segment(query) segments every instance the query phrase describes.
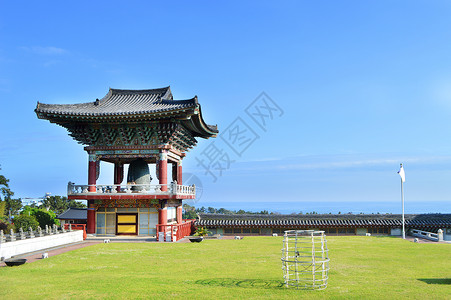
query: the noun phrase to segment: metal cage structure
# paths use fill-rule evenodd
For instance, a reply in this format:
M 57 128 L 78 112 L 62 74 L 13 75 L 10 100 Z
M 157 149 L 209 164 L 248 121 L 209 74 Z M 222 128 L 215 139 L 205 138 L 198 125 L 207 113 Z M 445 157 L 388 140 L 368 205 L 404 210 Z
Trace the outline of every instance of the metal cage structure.
M 324 231 L 306 230 L 291 230 L 285 231 L 284 236 L 282 254 L 282 267 L 285 286 L 298 289 L 317 290 L 324 290 L 327 286 L 329 267 L 329 261 L 326 237 Z

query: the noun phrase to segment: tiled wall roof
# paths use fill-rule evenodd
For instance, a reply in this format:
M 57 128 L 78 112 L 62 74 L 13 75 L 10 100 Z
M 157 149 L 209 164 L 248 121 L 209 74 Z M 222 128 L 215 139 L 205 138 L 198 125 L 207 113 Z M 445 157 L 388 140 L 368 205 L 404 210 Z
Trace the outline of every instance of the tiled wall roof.
M 200 220 L 196 221 L 198 225 L 203 226 L 221 227 L 236 226 L 246 227 L 247 226 L 254 226 L 265 227 L 269 226 L 296 227 L 308 226 L 312 227 L 316 226 L 323 227 L 335 227 L 350 226 L 354 227 L 385 226 L 396 227 L 402 225 L 402 219 L 401 215 L 372 215 L 352 215 L 348 214 L 344 215 L 332 215 L 330 214 L 320 215 L 245 215 L 237 214 L 233 215 L 211 214 L 200 214 Z M 417 215 L 406 215 L 406 226 L 436 226 L 451 227 L 451 214 L 419 214 Z

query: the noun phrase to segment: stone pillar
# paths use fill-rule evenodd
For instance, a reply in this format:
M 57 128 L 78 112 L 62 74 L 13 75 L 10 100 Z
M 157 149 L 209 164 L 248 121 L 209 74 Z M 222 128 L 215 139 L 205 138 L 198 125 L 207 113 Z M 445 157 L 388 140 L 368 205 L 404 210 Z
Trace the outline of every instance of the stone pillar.
M 94 234 L 96 229 L 96 223 L 95 210 L 93 200 L 88 200 L 87 219 L 87 233 L 90 234 Z
M 88 173 L 88 191 L 90 192 L 94 192 L 96 191 L 96 187 L 97 173 L 97 159 L 95 154 L 89 154 Z
M 32 238 L 34 238 L 35 237 L 34 232 L 31 226 L 28 228 L 29 233 L 29 237 Z
M 167 150 L 161 149 L 159 155 L 158 168 L 158 172 L 159 184 L 164 185 L 161 187 L 161 191 L 167 191 Z
M 183 223 L 183 218 L 182 205 L 180 205 L 176 207 L 176 213 L 177 223 L 179 224 Z
M 114 166 L 114 183 L 115 185 L 119 185 L 121 184 L 123 180 L 123 176 L 124 172 L 123 165 L 122 163 L 115 163 Z M 117 187 L 117 192 L 120 192 L 120 187 Z
M 15 241 L 16 239 L 13 229 L 11 229 L 10 232 L 10 241 Z
M 38 235 L 39 237 L 43 237 L 44 235 L 40 226 L 38 226 Z
M 20 229 L 19 227 L 19 232 L 20 240 L 25 240 L 26 239 L 22 226 Z

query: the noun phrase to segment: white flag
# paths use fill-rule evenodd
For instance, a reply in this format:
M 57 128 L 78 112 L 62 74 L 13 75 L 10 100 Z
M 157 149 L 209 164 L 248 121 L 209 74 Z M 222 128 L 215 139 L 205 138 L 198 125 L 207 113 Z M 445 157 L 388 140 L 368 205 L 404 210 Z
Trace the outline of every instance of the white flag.
M 400 166 L 400 171 L 399 169 L 398 173 L 400 176 L 402 180 L 402 182 L 405 182 L 405 174 L 402 163 Z

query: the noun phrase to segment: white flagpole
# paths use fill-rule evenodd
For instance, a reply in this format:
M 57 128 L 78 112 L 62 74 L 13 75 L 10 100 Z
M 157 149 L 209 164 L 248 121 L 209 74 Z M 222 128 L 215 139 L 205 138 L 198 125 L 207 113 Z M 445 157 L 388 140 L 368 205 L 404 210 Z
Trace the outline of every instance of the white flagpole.
M 401 178 L 401 191 L 402 209 L 402 236 L 404 240 L 405 238 L 405 220 L 404 201 L 404 193 L 403 184 L 405 180 L 405 174 L 402 163 L 400 165 L 400 169 L 398 172 Z
M 403 239 L 405 239 L 405 223 L 404 206 L 404 198 L 403 185 L 403 181 L 401 178 L 401 190 L 402 206 L 402 229 Z M 402 164 L 401 165 L 402 167 Z

